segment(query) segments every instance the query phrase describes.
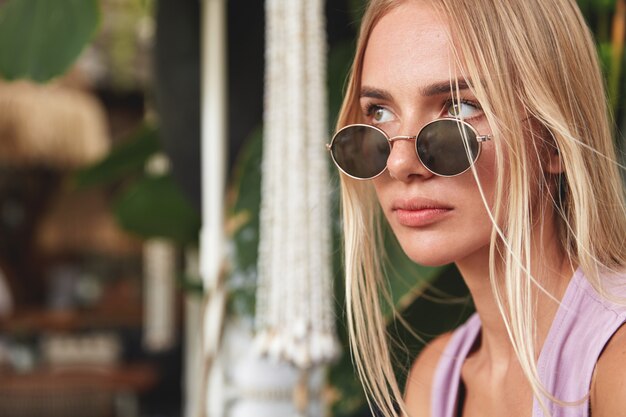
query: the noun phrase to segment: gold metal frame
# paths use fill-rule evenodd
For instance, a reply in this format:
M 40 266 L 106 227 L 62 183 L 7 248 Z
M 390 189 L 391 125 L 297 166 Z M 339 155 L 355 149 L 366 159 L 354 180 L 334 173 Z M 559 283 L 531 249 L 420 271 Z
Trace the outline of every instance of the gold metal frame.
M 381 133 L 387 140 L 391 152 L 391 147 L 392 143 L 398 140 L 415 140 L 415 152 L 421 164 L 430 172 L 435 175 L 443 177 L 454 177 L 465 173 L 479 159 L 482 149 L 482 143 L 492 139 L 492 135 L 479 135 L 475 128 L 469 123 L 459 119 L 445 117 L 433 120 L 423 126 L 415 136 L 399 135 L 391 138 L 381 129 L 375 126 L 366 124 L 353 124 L 345 126 L 334 134 L 330 143 L 325 145 L 331 156 L 333 162 L 341 172 L 351 178 L 358 180 L 370 180 L 376 178 L 386 171 L 387 166 L 377 174 L 368 178 L 362 178 L 356 177 L 346 172 L 336 161 L 332 152 L 332 147 L 338 135 L 344 130 L 355 127 L 364 127 L 373 129 Z M 469 128 L 478 145 L 478 151 L 476 156 L 466 169 L 461 172 L 451 175 L 444 175 L 433 171 L 425 165 L 417 151 L 417 142 L 420 135 L 425 128 L 433 124 L 443 121 L 456 121 L 460 126 L 458 131 L 463 132 L 461 126 Z M 466 141 L 471 140 L 471 137 L 465 139 Z

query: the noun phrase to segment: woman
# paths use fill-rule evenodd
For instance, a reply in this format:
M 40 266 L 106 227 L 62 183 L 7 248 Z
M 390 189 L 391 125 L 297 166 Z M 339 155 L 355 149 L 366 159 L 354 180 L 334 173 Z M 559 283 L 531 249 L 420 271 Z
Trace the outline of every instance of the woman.
M 617 416 L 626 414 L 626 314 L 624 286 L 626 282 L 626 208 L 594 43 L 574 0 L 372 0 L 365 13 L 353 66 L 336 133 L 329 148 L 341 172 L 349 330 L 357 369 L 369 395 L 385 415 L 432 416 Z M 404 395 L 400 392 L 389 358 L 378 297 L 383 288 L 380 221 L 387 221 L 409 258 L 427 266 L 455 262 L 471 292 L 477 312 L 464 326 L 431 342 L 418 357 L 410 372 Z

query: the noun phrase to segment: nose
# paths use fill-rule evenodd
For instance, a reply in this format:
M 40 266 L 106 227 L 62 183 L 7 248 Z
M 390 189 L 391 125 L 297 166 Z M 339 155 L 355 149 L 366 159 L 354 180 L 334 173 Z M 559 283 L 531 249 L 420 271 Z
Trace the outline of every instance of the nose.
M 424 167 L 418 157 L 416 150 L 416 141 L 415 137 L 402 136 L 391 139 L 391 151 L 387 163 L 387 168 L 391 177 L 397 180 L 405 182 L 409 181 L 417 176 L 425 178 L 429 178 L 434 175 Z

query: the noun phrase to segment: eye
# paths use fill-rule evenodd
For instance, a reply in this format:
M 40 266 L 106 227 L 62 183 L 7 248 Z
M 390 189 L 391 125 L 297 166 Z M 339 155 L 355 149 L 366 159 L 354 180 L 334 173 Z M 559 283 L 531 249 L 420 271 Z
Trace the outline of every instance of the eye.
M 376 124 L 385 123 L 393 120 L 394 116 L 391 111 L 383 107 L 377 105 L 373 105 L 368 107 L 367 112 L 367 116 L 371 119 L 372 123 Z
M 446 105 L 445 109 L 447 113 L 446 116 L 451 117 L 463 119 L 471 119 L 480 116 L 482 113 L 482 108 L 476 103 L 468 101 L 462 100 L 460 102 L 456 100 L 450 100 Z

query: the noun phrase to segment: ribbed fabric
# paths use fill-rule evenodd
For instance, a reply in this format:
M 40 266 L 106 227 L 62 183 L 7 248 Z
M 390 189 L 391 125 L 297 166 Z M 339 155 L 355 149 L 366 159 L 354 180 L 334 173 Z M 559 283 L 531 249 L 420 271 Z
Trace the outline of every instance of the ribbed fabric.
M 560 406 L 545 398 L 544 400 L 551 413 L 551 417 L 589 417 L 588 393 L 594 368 L 600 354 L 612 336 L 626 320 L 626 307 L 614 304 L 601 297 L 593 288 L 579 269 L 571 279 L 542 348 L 538 362 L 538 373 L 547 390 L 561 400 L 571 402 L 583 400 L 578 406 Z M 478 315 L 474 314 L 465 324 L 457 329 L 446 347 L 437 366 L 434 378 L 431 401 L 432 417 L 454 417 L 457 404 L 462 365 L 480 332 L 481 324 Z M 535 397 L 531 417 L 546 417 Z M 616 281 L 626 284 L 626 276 L 620 276 Z

